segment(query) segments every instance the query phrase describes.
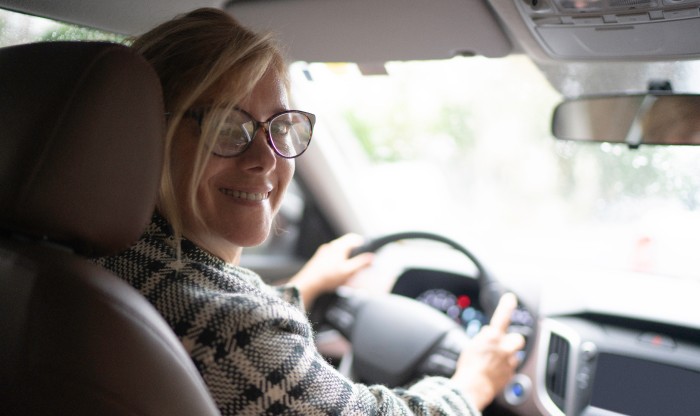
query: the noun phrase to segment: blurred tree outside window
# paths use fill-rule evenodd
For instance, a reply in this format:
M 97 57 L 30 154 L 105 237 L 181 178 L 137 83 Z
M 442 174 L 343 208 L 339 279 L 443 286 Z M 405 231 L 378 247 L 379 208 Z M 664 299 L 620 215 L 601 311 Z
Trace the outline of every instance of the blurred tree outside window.
M 316 97 L 304 104 L 318 113 L 319 124 L 332 119 L 328 129 L 339 135 L 341 145 L 355 138 L 365 157 L 351 161 L 355 197 L 381 209 L 361 214 L 372 218 L 371 227 L 391 233 L 409 227 L 434 230 L 469 237 L 482 247 L 490 245 L 500 257 L 509 245 L 515 255 L 527 258 L 545 257 L 588 264 L 612 264 L 623 268 L 638 241 L 663 241 L 670 251 L 664 264 L 657 264 L 657 270 L 680 275 L 698 275 L 687 250 L 700 242 L 696 228 L 700 221 L 700 146 L 642 146 L 638 149 L 612 144 L 563 142 L 552 138 L 550 127 L 552 111 L 562 97 L 525 56 L 512 56 L 504 58 L 460 57 L 442 61 L 388 62 L 385 75 L 365 75 L 351 64 L 298 63 L 298 68 L 307 73 L 296 86 L 303 98 Z
M 46 41 L 106 41 L 122 43 L 126 40 L 124 36 L 75 25 L 68 24 L 47 19 L 23 14 L 0 9 L 0 47 L 33 42 Z

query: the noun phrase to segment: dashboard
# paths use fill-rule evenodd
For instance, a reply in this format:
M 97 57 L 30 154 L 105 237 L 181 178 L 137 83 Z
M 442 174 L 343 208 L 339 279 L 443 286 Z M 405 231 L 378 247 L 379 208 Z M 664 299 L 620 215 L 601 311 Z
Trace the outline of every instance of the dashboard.
M 632 316 L 614 313 L 599 302 L 596 307 L 576 305 L 568 310 L 541 313 L 533 339 L 531 352 L 518 373 L 492 407 L 491 412 L 507 411 L 517 415 L 573 415 L 596 416 L 623 415 L 700 415 L 700 396 L 696 387 L 700 385 L 700 331 L 699 327 L 667 322 L 662 310 L 656 321 L 645 316 Z M 459 323 L 471 337 L 487 322 L 487 317 L 479 307 L 479 287 L 476 280 L 462 274 L 425 268 L 409 268 L 400 274 L 392 289 L 392 293 L 409 297 L 433 307 Z M 583 291 L 578 295 L 585 296 L 587 292 Z M 644 286 L 643 279 L 637 285 Z
M 552 317 L 542 320 L 534 371 L 529 374 L 538 381 L 533 390 L 535 404 L 544 409 L 546 414 L 617 415 L 697 415 L 700 410 L 700 396 L 696 393 L 700 380 L 700 331 L 645 321 L 589 313 L 570 316 Z
M 393 288 L 392 293 L 415 299 L 432 307 L 444 313 L 457 322 L 464 328 L 468 336 L 471 337 L 478 333 L 482 326 L 488 324 L 488 318 L 480 307 L 479 286 L 475 279 L 466 279 L 463 275 L 447 272 L 438 272 L 427 269 L 413 268 L 405 271 L 396 282 Z

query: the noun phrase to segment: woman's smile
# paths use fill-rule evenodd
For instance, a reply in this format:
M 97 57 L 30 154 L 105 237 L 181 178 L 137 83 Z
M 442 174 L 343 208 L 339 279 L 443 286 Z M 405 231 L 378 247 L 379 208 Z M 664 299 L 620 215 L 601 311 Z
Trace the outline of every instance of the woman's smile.
M 249 201 L 259 201 L 266 200 L 270 197 L 270 192 L 248 192 L 236 190 L 225 188 L 219 188 L 219 191 L 225 195 L 238 199 Z

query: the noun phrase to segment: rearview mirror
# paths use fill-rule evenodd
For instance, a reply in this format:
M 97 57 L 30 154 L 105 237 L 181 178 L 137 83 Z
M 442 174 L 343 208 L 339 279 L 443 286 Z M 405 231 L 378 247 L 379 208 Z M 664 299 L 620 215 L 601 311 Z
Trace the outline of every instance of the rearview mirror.
M 586 97 L 564 101 L 555 108 L 552 121 L 552 133 L 557 138 L 567 140 L 601 142 L 625 143 L 632 147 L 637 147 L 642 144 L 687 145 L 700 145 L 700 95 L 682 94 L 675 94 L 667 92 L 630 95 Z

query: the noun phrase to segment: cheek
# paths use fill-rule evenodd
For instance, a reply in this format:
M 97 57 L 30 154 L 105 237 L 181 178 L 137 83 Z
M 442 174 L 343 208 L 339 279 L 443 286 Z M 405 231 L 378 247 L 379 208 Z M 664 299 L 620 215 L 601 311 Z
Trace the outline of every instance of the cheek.
M 214 193 L 213 183 L 216 182 L 216 178 L 221 177 L 231 176 L 230 161 L 227 159 L 221 159 L 211 156 L 204 166 L 196 192 L 199 206 L 203 206 L 213 203 Z M 190 172 L 194 172 L 193 168 Z
M 295 171 L 295 159 L 284 159 L 281 167 L 283 171 L 280 176 L 283 177 L 286 184 L 285 187 L 290 183 Z
M 284 159 L 279 162 L 277 167 L 278 183 L 278 197 L 275 202 L 274 209 L 275 214 L 279 209 L 289 184 L 293 176 L 295 169 L 295 164 L 294 159 Z

